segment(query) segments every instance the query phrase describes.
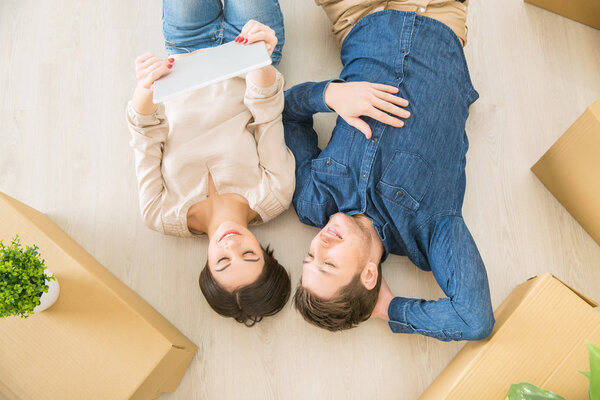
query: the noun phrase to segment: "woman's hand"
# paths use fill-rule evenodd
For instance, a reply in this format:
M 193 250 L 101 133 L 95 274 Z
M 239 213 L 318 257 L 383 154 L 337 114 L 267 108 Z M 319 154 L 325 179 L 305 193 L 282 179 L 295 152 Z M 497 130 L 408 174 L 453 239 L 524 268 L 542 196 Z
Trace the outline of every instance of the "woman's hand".
M 254 20 L 249 20 L 243 28 L 240 34 L 235 40 L 236 43 L 249 44 L 261 41 L 265 42 L 269 55 L 271 56 L 278 41 L 274 30 L 269 27 Z
M 149 52 L 136 57 L 135 64 L 136 76 L 138 83 L 134 92 L 132 103 L 137 113 L 149 115 L 156 111 L 159 105 L 153 104 L 152 97 L 153 85 L 155 81 L 169 73 L 173 66 L 174 59 L 170 58 L 166 60 L 160 60 L 153 54 Z
M 155 81 L 168 74 L 172 70 L 174 59 L 170 58 L 166 60 L 159 60 L 153 53 L 147 52 L 136 58 L 135 63 L 136 77 L 138 80 L 138 86 L 148 90 L 153 90 L 152 86 Z
M 363 133 L 367 139 L 371 138 L 372 132 L 368 124 L 358 117 L 367 116 L 389 125 L 396 127 L 405 126 L 403 121 L 388 114 L 391 114 L 405 119 L 410 117 L 410 112 L 400 107 L 408 107 L 408 101 L 395 95 L 398 91 L 398 87 L 367 82 L 331 82 L 325 92 L 325 103 L 349 124 Z

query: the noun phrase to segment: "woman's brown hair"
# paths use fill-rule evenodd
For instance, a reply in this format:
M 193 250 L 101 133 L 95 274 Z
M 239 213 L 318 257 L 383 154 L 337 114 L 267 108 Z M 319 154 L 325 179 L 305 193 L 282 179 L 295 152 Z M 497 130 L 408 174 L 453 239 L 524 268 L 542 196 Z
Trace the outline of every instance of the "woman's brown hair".
M 237 289 L 230 293 L 221 287 L 214 278 L 208 267 L 208 260 L 200 275 L 199 282 L 201 290 L 212 309 L 222 316 L 233 318 L 237 321 L 250 327 L 261 321 L 263 317 L 273 315 L 280 311 L 289 299 L 291 290 L 291 284 L 289 276 L 285 269 L 273 256 L 273 251 L 269 246 L 265 249 L 261 247 L 263 251 L 264 265 L 262 272 L 254 283 Z

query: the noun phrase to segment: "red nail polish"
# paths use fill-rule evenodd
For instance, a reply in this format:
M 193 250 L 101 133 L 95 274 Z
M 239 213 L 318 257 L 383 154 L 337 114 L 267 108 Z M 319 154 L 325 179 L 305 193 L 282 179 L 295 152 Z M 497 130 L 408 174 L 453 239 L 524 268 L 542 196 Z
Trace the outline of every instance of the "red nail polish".
M 167 60 L 171 63 L 175 62 L 174 61 L 174 58 L 170 58 Z
M 173 65 L 172 64 L 168 64 L 170 65 L 167 65 L 167 68 L 171 69 Z
M 248 41 L 247 37 L 244 41 L 244 44 L 248 42 Z

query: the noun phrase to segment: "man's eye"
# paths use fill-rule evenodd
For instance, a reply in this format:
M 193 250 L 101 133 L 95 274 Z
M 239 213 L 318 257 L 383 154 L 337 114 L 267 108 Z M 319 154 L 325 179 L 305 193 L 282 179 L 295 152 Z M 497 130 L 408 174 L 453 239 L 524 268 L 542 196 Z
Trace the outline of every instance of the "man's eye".
M 308 257 L 313 258 L 315 257 L 310 253 L 308 253 Z
M 246 251 L 242 254 L 244 255 L 249 254 L 255 255 L 254 251 L 250 250 Z

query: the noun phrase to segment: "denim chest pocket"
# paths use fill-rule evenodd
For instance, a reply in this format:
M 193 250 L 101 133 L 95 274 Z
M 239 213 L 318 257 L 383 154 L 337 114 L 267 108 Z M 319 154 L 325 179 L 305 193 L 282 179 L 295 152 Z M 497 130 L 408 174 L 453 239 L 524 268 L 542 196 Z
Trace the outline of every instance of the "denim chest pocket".
M 433 174 L 433 170 L 425 160 L 418 154 L 400 151 L 396 152 L 386 167 L 381 179 L 376 186 L 377 191 L 386 199 L 407 209 L 416 212 L 419 208 L 422 201 L 428 189 Z
M 323 158 L 313 159 L 311 162 L 311 170 L 318 173 L 322 174 L 342 176 L 348 176 L 348 167 L 345 165 L 336 161 L 330 157 Z
M 349 172 L 348 163 L 354 140 L 355 133 L 350 129 L 346 128 L 343 123 L 338 121 L 328 144 L 319 157 L 311 161 L 311 167 L 312 171 L 322 174 L 341 176 L 348 176 Z

